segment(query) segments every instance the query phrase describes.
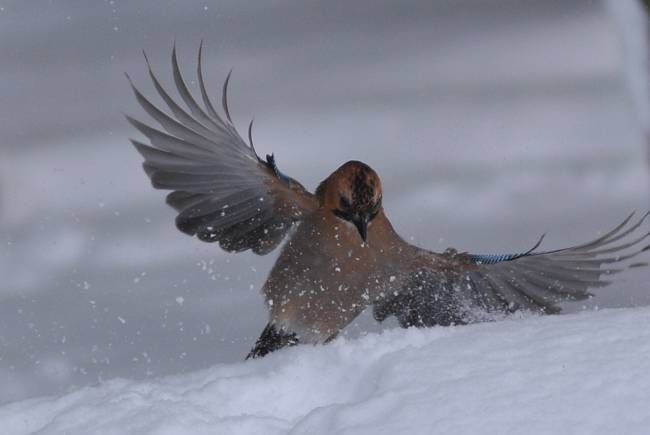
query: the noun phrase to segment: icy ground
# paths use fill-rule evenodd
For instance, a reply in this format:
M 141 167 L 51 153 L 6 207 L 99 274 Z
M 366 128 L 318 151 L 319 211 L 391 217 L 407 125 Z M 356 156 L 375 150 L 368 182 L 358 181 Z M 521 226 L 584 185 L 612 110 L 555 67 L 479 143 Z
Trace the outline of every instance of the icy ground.
M 38 398 L 0 407 L 1 432 L 9 435 L 32 434 L 246 434 L 523 434 L 648 434 L 650 422 L 650 308 L 608 310 L 552 317 L 532 317 L 471 326 L 417 330 L 392 330 L 354 340 L 341 340 L 324 347 L 299 347 L 279 352 L 265 359 L 217 366 L 202 371 L 145 382 L 115 380 L 57 397 Z

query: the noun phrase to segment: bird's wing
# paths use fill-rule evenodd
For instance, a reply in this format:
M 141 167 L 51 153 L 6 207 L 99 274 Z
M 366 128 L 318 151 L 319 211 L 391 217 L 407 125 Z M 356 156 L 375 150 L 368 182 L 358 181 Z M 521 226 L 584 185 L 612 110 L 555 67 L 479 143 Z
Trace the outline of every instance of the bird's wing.
M 589 297 L 588 289 L 605 286 L 611 283 L 604 278 L 621 271 L 627 267 L 640 267 L 648 264 L 639 262 L 630 264 L 629 260 L 650 248 L 645 242 L 650 235 L 649 231 L 640 229 L 650 211 L 635 223 L 629 226 L 633 213 L 610 232 L 588 243 L 564 249 L 544 252 L 534 252 L 539 243 L 531 250 L 521 254 L 503 255 L 476 255 L 449 250 L 441 255 L 418 249 L 413 265 L 413 269 L 405 272 L 404 286 L 390 297 L 378 301 L 374 306 L 374 317 L 380 321 L 394 314 L 402 326 L 430 326 L 438 324 L 466 323 L 483 319 L 491 313 L 504 313 L 525 310 L 542 313 L 559 313 L 558 303 L 567 300 L 580 300 Z
M 177 89 L 189 112 L 176 103 L 160 84 L 147 61 L 150 76 L 156 90 L 171 112 L 171 116 L 156 107 L 129 81 L 140 105 L 163 129 L 157 129 L 127 116 L 128 121 L 149 140 L 149 145 L 136 140 L 130 140 L 144 158 L 143 167 L 155 188 L 170 190 L 166 202 L 179 212 L 175 222 L 179 230 L 207 242 L 218 242 L 221 247 L 229 252 L 250 250 L 261 255 L 268 253 L 278 245 L 293 224 L 319 207 L 317 199 L 298 182 L 280 172 L 272 155 L 263 160 L 259 158 L 252 144 L 251 133 L 252 121 L 249 127 L 249 144 L 245 143 L 232 123 L 227 102 L 228 75 L 223 87 L 222 100 L 224 116 L 217 113 L 207 95 L 201 67 L 202 45 L 199 49 L 197 76 L 204 108 L 199 105 L 189 91 L 179 69 L 175 47 L 172 53 L 173 78 Z

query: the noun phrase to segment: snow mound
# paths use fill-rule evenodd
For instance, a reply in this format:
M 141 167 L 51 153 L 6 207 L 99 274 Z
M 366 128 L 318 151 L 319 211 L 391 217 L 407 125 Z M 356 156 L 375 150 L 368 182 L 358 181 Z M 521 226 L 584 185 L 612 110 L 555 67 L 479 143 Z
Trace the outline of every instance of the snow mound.
M 144 382 L 115 380 L 57 397 L 40 398 L 9 404 L 0 408 L 2 434 L 195 434 L 421 434 L 442 433 L 465 434 L 570 434 L 650 433 L 650 308 L 598 311 L 564 316 L 512 319 L 488 324 L 421 330 L 394 330 L 319 347 L 303 346 L 282 351 L 263 359 L 227 365 L 219 365 L 203 371 Z

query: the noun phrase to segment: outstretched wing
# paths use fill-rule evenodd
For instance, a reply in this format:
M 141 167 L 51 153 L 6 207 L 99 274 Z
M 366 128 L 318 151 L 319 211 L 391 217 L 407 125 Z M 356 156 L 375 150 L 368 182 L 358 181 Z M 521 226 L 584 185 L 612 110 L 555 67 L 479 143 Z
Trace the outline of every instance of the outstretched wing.
M 130 140 L 145 159 L 143 166 L 154 187 L 172 191 L 167 197 L 167 203 L 179 212 L 175 222 L 179 230 L 207 242 L 217 242 L 224 250 L 238 252 L 250 249 L 261 255 L 268 253 L 278 245 L 293 224 L 317 208 L 318 202 L 300 183 L 280 172 L 272 155 L 263 160 L 259 158 L 253 146 L 251 135 L 252 121 L 249 127 L 249 145 L 245 143 L 233 125 L 227 103 L 227 90 L 230 74 L 223 85 L 222 104 L 225 117 L 219 115 L 208 98 L 202 73 L 202 43 L 199 49 L 197 75 L 204 108 L 199 105 L 189 91 L 179 69 L 175 46 L 172 53 L 173 78 L 178 92 L 189 111 L 181 107 L 163 88 L 154 74 L 145 55 L 150 76 L 156 90 L 171 112 L 172 117 L 156 107 L 129 81 L 140 105 L 163 129 L 159 130 L 127 116 L 128 121 L 149 140 L 149 145 L 136 140 Z
M 620 272 L 626 267 L 640 267 L 648 264 L 626 262 L 639 254 L 650 249 L 650 245 L 644 244 L 650 233 L 639 229 L 650 212 L 632 225 L 628 225 L 633 214 L 611 231 L 595 240 L 575 247 L 545 252 L 533 252 L 539 243 L 527 253 L 507 255 L 481 255 L 462 253 L 450 250 L 442 254 L 434 254 L 420 249 L 419 258 L 427 258 L 430 265 L 423 265 L 421 261 L 414 261 L 415 270 L 409 271 L 403 288 L 392 297 L 378 302 L 374 307 L 374 316 L 379 322 L 392 315 L 396 316 L 402 326 L 427 326 L 466 323 L 483 319 L 488 313 L 506 313 L 521 310 L 550 314 L 559 312 L 558 302 L 569 300 L 580 300 L 589 297 L 588 289 L 605 286 L 610 283 L 605 277 Z

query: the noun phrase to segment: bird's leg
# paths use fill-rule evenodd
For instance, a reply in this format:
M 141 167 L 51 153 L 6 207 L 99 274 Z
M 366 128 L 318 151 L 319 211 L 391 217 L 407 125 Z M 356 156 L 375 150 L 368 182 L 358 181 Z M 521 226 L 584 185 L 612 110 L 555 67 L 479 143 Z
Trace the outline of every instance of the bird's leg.
M 265 328 L 260 336 L 257 340 L 254 347 L 247 356 L 246 359 L 263 357 L 269 353 L 287 346 L 293 346 L 299 343 L 296 333 L 289 333 L 280 328 L 279 330 L 274 324 L 269 323 Z

